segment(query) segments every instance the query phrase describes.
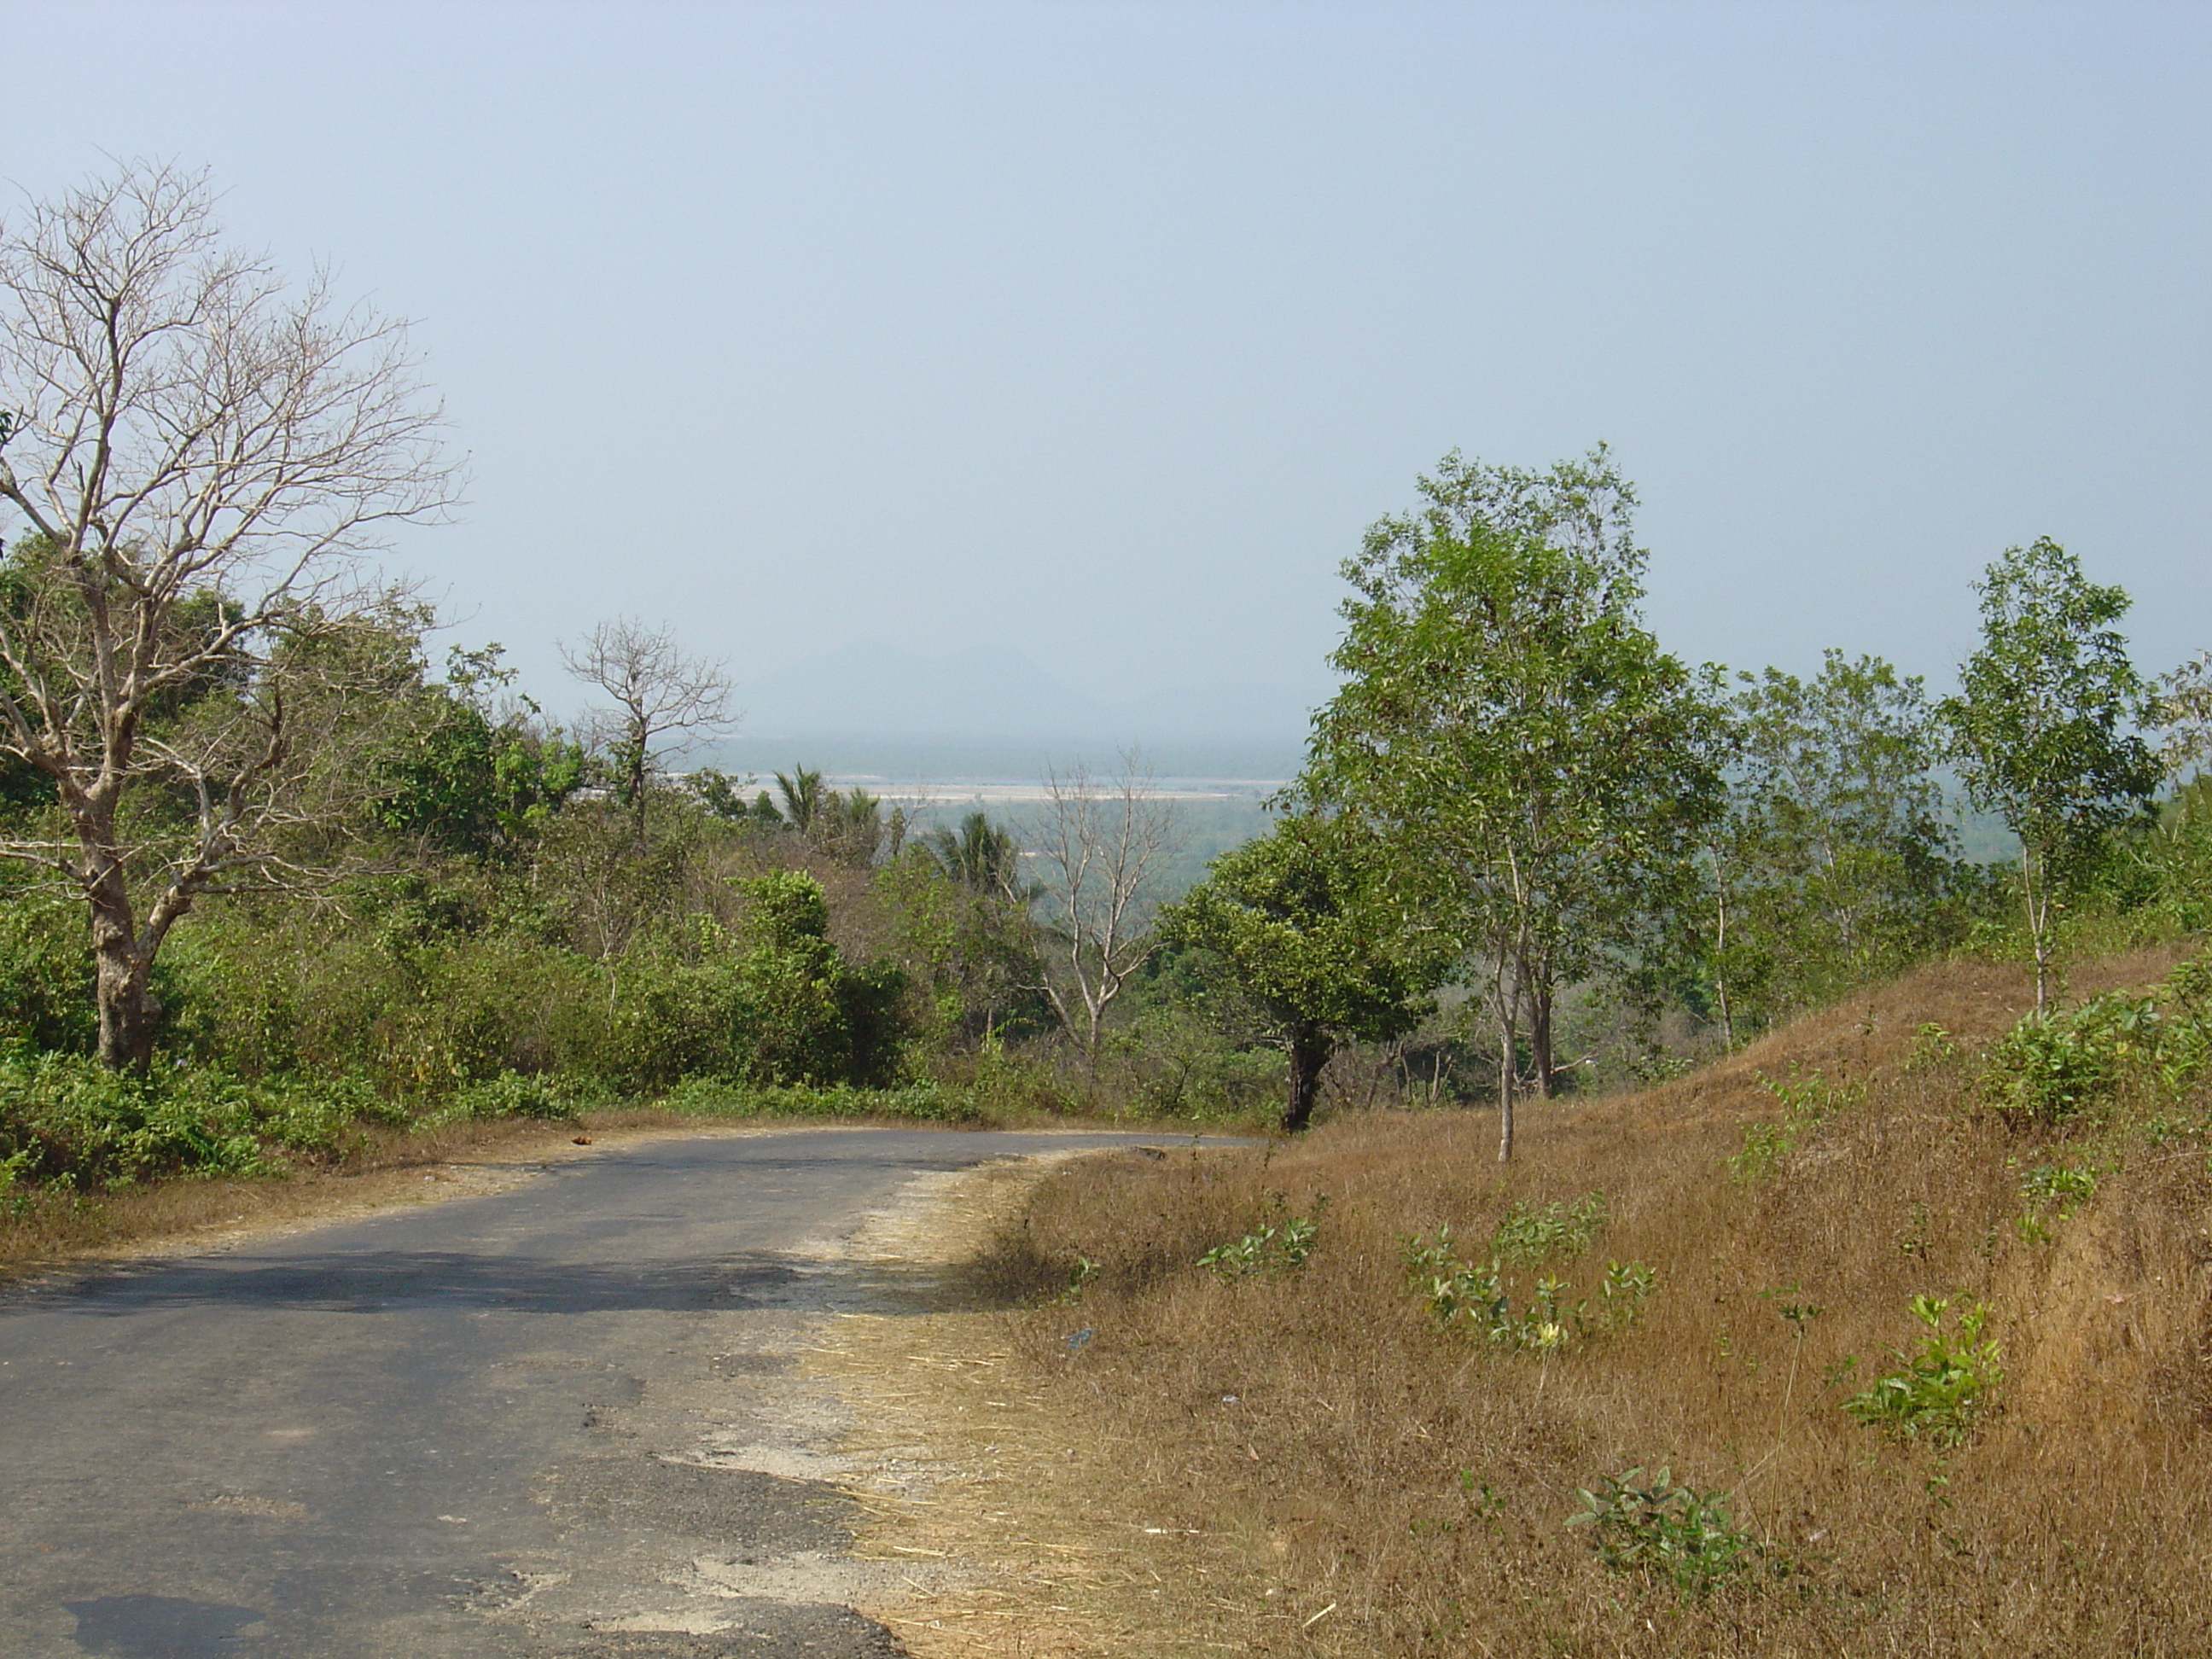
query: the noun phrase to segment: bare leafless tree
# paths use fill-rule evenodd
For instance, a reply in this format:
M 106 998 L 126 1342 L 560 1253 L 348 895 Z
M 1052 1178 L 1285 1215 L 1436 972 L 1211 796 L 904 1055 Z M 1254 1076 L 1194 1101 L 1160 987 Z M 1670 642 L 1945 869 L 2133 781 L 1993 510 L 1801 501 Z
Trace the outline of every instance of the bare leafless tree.
M 578 644 L 560 647 L 563 665 L 578 679 L 605 692 L 617 707 L 592 715 L 586 728 L 611 751 L 620 777 L 621 798 L 643 831 L 649 780 L 668 756 L 683 750 L 697 735 L 727 727 L 733 721 L 729 707 L 732 688 L 723 663 L 690 656 L 682 651 L 670 626 L 652 629 L 632 618 L 617 618 L 599 623 Z
M 1042 878 L 1038 902 L 1045 936 L 1039 957 L 1048 970 L 1038 988 L 1047 997 L 1065 1028 L 1095 1068 L 1106 1012 L 1153 945 L 1149 929 L 1164 866 L 1180 842 L 1174 805 L 1161 798 L 1140 757 L 1126 752 L 1114 777 L 1101 781 L 1079 764 L 1070 772 L 1048 771 L 1044 781 L 1048 799 L 1038 857 Z
M 301 827 L 330 823 L 345 769 L 316 765 L 321 741 L 345 724 L 349 686 L 389 676 L 394 594 L 363 580 L 361 558 L 393 523 L 434 519 L 454 500 L 458 474 L 438 445 L 441 410 L 421 384 L 404 323 L 334 300 L 327 271 L 291 289 L 264 257 L 225 246 L 204 173 L 137 163 L 26 209 L 0 232 L 0 495 L 26 520 L 0 575 L 0 747 L 52 779 L 58 812 L 52 831 L 0 841 L 0 854 L 44 867 L 81 893 L 88 906 L 103 1060 L 118 1067 L 147 1062 L 160 1010 L 148 978 L 163 939 L 204 894 L 309 883 L 331 873 L 297 857 Z

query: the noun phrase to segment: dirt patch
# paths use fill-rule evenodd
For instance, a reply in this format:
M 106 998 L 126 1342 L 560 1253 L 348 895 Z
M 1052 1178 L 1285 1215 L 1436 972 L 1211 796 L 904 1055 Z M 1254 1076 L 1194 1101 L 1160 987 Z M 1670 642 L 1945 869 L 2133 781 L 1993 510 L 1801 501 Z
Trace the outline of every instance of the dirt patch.
M 852 1259 L 936 1267 L 946 1309 L 921 1315 L 851 1314 L 836 1320 L 811 1358 L 810 1370 L 835 1382 L 853 1424 L 838 1444 L 843 1487 L 863 1512 L 851 1553 L 891 1575 L 855 1601 L 858 1610 L 890 1629 L 916 1659 L 948 1656 L 1096 1656 L 1218 1650 L 1234 1644 L 1209 1639 L 1219 1612 L 1193 1605 L 1146 1563 L 1163 1547 L 1187 1543 L 1173 1528 L 1099 1500 L 1114 1488 L 1110 1466 L 1125 1451 L 1105 1435 L 1075 1431 L 1009 1348 L 1010 1320 L 964 1267 L 1069 1152 L 998 1163 L 911 1184 L 901 1205 L 874 1218 L 845 1245 Z M 1068 1364 L 1081 1364 L 1085 1328 L 1079 1303 L 1066 1311 Z

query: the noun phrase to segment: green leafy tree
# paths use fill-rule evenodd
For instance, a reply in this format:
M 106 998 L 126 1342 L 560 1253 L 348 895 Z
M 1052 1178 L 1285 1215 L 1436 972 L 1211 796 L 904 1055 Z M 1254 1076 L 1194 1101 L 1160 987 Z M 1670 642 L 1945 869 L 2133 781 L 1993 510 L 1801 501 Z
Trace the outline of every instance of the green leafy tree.
M 1921 681 L 1871 656 L 1851 660 L 1832 649 L 1811 681 L 1774 669 L 1739 677 L 1743 687 L 1732 701 L 1735 758 L 1729 815 L 1717 824 L 1708 848 L 1712 883 L 1707 950 L 1718 1018 L 1731 1048 L 1740 1018 L 1757 1023 L 1893 970 L 1947 940 L 1966 882 L 1933 766 L 1942 748 Z
M 1036 890 L 1022 878 L 1020 848 L 1012 832 L 979 811 L 969 814 L 957 830 L 941 827 L 921 836 L 877 872 L 872 890 L 889 908 L 902 957 L 916 980 L 929 987 L 942 1033 L 963 1030 L 989 1042 L 1010 1024 L 1018 1028 L 1050 1022 L 1052 1012 L 1035 987 L 1040 977 L 1035 933 L 1028 912 Z
M 424 687 L 415 696 L 407 726 L 372 758 L 373 814 L 385 828 L 415 837 L 436 851 L 487 858 L 512 858 L 575 793 L 584 781 L 586 755 L 557 728 L 544 725 L 537 704 L 524 697 L 500 708 L 494 694 L 511 684 L 514 673 L 500 664 L 501 647 L 495 644 L 475 650 L 451 651 L 444 684 Z
M 1385 1040 L 1413 1029 L 1425 1013 L 1444 964 L 1435 933 L 1411 926 L 1391 894 L 1382 847 L 1357 820 L 1301 814 L 1214 860 L 1207 878 L 1164 913 L 1158 927 L 1163 939 L 1207 951 L 1224 965 L 1242 998 L 1259 1011 L 1290 1060 L 1284 1129 L 1302 1131 L 1310 1121 L 1323 1071 L 1340 1043 Z
M 1722 720 L 1709 682 L 1662 650 L 1638 618 L 1644 556 L 1629 534 L 1632 494 L 1602 451 L 1539 475 L 1447 459 L 1417 513 L 1380 520 L 1344 572 L 1355 588 L 1343 641 L 1331 659 L 1346 683 L 1317 719 L 1306 793 L 1378 826 L 1398 848 L 1405 881 L 1419 885 L 1481 979 L 1498 1037 L 1501 1158 L 1510 1156 L 1522 1034 L 1528 1034 L 1539 1092 L 1554 1092 L 1553 1009 L 1563 988 L 1590 978 L 1689 895 L 1695 848 L 1722 802 Z
M 2021 896 L 2033 959 L 2038 1015 L 2047 1010 L 2053 969 L 2053 910 L 2062 895 L 2087 872 L 2114 828 L 2145 816 L 2164 770 L 2138 728 L 2157 726 L 2160 709 L 2152 688 L 2132 666 L 2124 637 L 2113 627 L 2131 605 L 2122 587 L 2089 583 L 2075 556 L 2045 537 L 2001 556 L 1975 586 L 1983 615 L 1983 644 L 1962 665 L 1960 691 L 1939 706 L 1953 758 L 1975 806 L 2000 813 L 2021 840 Z

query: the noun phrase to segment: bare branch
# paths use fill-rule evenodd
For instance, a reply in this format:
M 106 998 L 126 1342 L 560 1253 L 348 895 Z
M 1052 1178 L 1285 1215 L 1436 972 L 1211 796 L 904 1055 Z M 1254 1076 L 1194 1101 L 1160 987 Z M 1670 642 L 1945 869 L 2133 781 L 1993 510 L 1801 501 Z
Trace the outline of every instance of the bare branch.
M 612 749 L 622 775 L 623 799 L 643 825 L 647 781 L 668 756 L 689 747 L 693 734 L 726 729 L 734 721 L 729 706 L 732 689 L 723 663 L 689 656 L 682 651 L 670 626 L 652 629 L 632 618 L 617 618 L 599 623 L 578 643 L 559 647 L 563 665 L 574 678 L 603 691 L 617 706 L 613 711 L 601 711 L 586 725 L 596 741 Z M 684 734 L 674 743 L 656 744 L 672 734 Z
M 392 622 L 398 596 L 358 586 L 359 558 L 395 523 L 437 520 L 456 500 L 459 471 L 441 452 L 441 410 L 421 383 L 404 323 L 334 301 L 327 271 L 293 289 L 264 257 L 223 246 L 204 173 L 140 162 L 25 210 L 0 232 L 1 496 L 28 529 L 0 568 L 0 748 L 52 776 L 76 848 L 65 860 L 91 906 L 106 1058 L 143 1063 L 155 1011 L 145 977 L 168 927 L 241 868 L 273 868 L 279 832 L 335 817 L 329 743 L 363 703 L 346 708 L 344 680 L 374 684 L 378 671 L 315 644 Z M 122 814 L 132 792 L 151 784 L 197 801 L 197 825 L 179 840 L 135 842 Z
M 1044 871 L 1042 898 L 1049 942 L 1041 957 L 1054 967 L 1038 988 L 1094 1066 L 1107 1010 L 1152 947 L 1149 929 L 1164 867 L 1181 842 L 1174 806 L 1158 796 L 1151 770 L 1135 751 L 1124 751 L 1115 776 L 1098 781 L 1080 763 L 1070 772 L 1048 771 L 1044 780 L 1048 801 L 1038 856 Z

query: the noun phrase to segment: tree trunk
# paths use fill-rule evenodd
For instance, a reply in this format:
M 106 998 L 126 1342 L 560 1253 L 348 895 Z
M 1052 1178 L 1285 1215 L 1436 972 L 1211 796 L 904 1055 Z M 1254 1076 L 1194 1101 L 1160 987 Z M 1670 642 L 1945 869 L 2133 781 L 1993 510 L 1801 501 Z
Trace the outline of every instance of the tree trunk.
M 2048 937 L 2049 903 L 2047 860 L 2039 848 L 2031 848 L 2023 838 L 2021 869 L 2027 923 L 2029 927 L 2035 978 L 2035 1016 L 2039 1022 L 2047 1016 L 2050 950 Z
M 1498 1019 L 1500 1053 L 1498 1091 L 1500 1118 L 1498 1162 L 1509 1162 L 1512 1153 L 1515 1127 L 1515 1097 L 1517 1067 L 1516 1061 L 1517 1030 L 1516 1024 L 1501 1006 Z
M 1333 1053 L 1334 1042 L 1324 1032 L 1310 1028 L 1302 1028 L 1292 1034 L 1289 1046 L 1288 1101 L 1281 1126 L 1285 1132 L 1297 1133 L 1307 1128 L 1316 1101 L 1321 1075 Z
M 1557 1088 L 1554 1071 L 1553 1035 L 1553 997 L 1549 985 L 1534 986 L 1529 993 L 1532 1051 L 1537 1091 L 1540 1098 L 1548 1101 L 1556 1097 Z
M 99 1018 L 98 1054 L 101 1063 L 114 1070 L 145 1070 L 150 1064 L 156 1028 L 163 1007 L 149 988 L 150 959 L 140 950 L 126 909 L 120 917 L 104 907 L 95 910 L 93 926 L 96 997 Z
M 1725 963 L 1727 945 L 1728 920 L 1726 881 L 1717 854 L 1715 860 L 1717 917 L 1714 957 L 1714 979 L 1719 1017 L 1726 1050 L 1733 1054 L 1736 1046 L 1731 1009 L 1728 994 Z

